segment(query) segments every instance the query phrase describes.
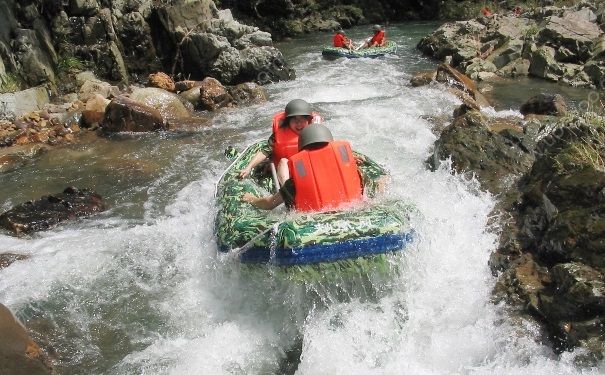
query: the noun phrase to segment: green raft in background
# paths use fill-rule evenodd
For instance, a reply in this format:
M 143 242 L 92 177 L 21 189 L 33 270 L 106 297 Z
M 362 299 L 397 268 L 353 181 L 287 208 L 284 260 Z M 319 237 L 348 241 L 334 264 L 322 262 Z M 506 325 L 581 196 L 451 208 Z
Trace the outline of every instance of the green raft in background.
M 248 179 L 238 179 L 239 172 L 257 152 L 267 146 L 265 140 L 248 147 L 229 167 L 217 183 L 216 194 L 219 208 L 216 220 L 216 229 L 219 251 L 236 255 L 242 263 L 279 265 L 291 268 L 312 265 L 319 269 L 338 268 L 361 257 L 375 257 L 402 250 L 412 241 L 414 232 L 410 225 L 409 215 L 415 211 L 414 207 L 398 201 L 364 202 L 349 210 L 311 213 L 285 212 L 284 207 L 271 211 L 260 210 L 241 200 L 242 195 L 247 192 L 260 196 L 268 195 L 274 189 L 271 177 L 258 166 Z M 373 197 L 376 191 L 379 178 L 387 174 L 383 168 L 365 156 L 365 161 L 359 165 L 366 197 Z
M 385 55 L 386 54 L 391 54 L 396 52 L 397 46 L 395 42 L 391 41 L 387 41 L 386 45 L 383 47 L 376 47 L 368 48 L 357 50 L 349 50 L 345 48 L 333 47 L 327 47 L 322 50 L 322 57 L 329 59 L 336 59 L 341 57 L 352 58 L 360 58 L 362 57 L 373 58 Z

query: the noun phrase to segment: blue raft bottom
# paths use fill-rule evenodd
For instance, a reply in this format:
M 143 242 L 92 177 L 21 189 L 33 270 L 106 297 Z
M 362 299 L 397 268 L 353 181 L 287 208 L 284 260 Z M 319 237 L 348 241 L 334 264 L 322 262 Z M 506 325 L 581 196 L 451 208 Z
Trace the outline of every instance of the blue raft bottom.
M 283 266 L 312 264 L 324 262 L 330 262 L 350 258 L 354 258 L 398 251 L 403 250 L 408 243 L 412 241 L 414 236 L 413 231 L 403 234 L 389 235 L 339 242 L 331 244 L 318 244 L 297 248 L 279 248 L 275 249 L 275 258 L 271 257 L 272 250 L 262 247 L 252 247 L 241 256 L 241 263 L 270 263 Z M 221 249 L 221 251 L 228 251 L 228 249 Z

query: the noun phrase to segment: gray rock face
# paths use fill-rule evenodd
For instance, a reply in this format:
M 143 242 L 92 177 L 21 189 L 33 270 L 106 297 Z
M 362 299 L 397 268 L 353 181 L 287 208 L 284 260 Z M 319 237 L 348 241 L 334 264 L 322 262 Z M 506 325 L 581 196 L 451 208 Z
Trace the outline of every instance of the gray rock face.
M 578 61 L 586 61 L 590 56 L 593 40 L 603 33 L 598 25 L 581 18 L 579 18 L 574 15 L 570 15 L 564 18 L 554 17 L 550 17 L 538 35 L 538 40 L 544 44 L 548 43 L 556 47 L 565 47 L 573 54 L 577 56 Z
M 48 91 L 45 87 L 34 87 L 29 89 L 12 93 L 0 94 L 0 118 L 14 118 L 35 110 L 41 109 L 50 102 Z
M 475 59 L 479 57 L 492 63 L 497 68 L 495 73 L 502 76 L 528 75 L 578 86 L 592 86 L 602 87 L 600 63 L 605 50 L 604 33 L 598 23 L 599 19 L 590 8 L 580 5 L 570 9 L 551 7 L 542 8 L 519 17 L 501 16 L 487 20 L 480 19 L 467 21 L 446 23 L 432 34 L 422 39 L 417 46 L 423 53 L 442 59 L 446 56 L 453 56 L 452 64 L 474 78 L 479 77 L 483 72 L 490 73 L 494 71 L 491 64 L 479 64 Z
M 181 72 L 192 79 L 200 80 L 207 76 L 213 77 L 226 84 L 233 84 L 253 80 L 262 83 L 294 78 L 293 72 L 286 64 L 280 52 L 272 46 L 270 34 L 260 31 L 256 28 L 244 25 L 224 15 L 220 16 L 212 1 L 195 1 L 190 3 L 177 2 L 160 8 L 156 11 L 163 28 L 164 39 L 175 46 L 183 60 Z M 192 13 L 197 15 L 194 19 Z
M 97 0 L 74 0 L 48 3 L 41 0 L 32 0 L 31 4 L 24 5 L 12 0 L 0 1 L 0 76 L 11 75 L 31 86 L 44 83 L 56 84 L 56 74 L 63 74 L 71 69 L 93 69 L 99 78 L 128 84 L 131 78 L 138 80 L 152 72 L 163 71 L 197 79 L 212 76 L 228 84 L 235 84 L 257 78 L 259 73 L 267 71 L 265 61 L 283 60 L 280 52 L 272 46 L 271 35 L 254 27 L 243 24 L 234 19 L 229 10 L 219 11 L 212 0 L 177 0 L 152 4 L 151 0 L 137 1 L 117 0 L 110 3 Z M 294 73 L 284 63 L 277 65 L 268 64 L 270 80 L 291 79 Z M 264 66 L 259 67 L 258 56 L 262 56 Z M 263 49 L 256 53 L 243 52 L 258 48 Z M 63 79 L 60 84 L 71 85 Z

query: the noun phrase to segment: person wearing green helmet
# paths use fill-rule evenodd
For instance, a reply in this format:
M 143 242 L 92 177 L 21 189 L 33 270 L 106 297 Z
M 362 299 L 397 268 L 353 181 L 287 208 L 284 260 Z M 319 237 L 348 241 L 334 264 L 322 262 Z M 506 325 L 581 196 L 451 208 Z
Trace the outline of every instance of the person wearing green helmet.
M 250 193 L 244 193 L 241 199 L 260 209 L 270 210 L 285 202 L 287 207 L 300 211 L 317 211 L 336 208 L 343 204 L 362 199 L 362 187 L 360 174 L 357 165 L 357 161 L 353 154 L 349 143 L 345 141 L 335 141 L 329 129 L 320 124 L 304 128 L 300 134 L 298 143 L 299 152 L 293 155 L 289 160 L 284 158 L 280 161 L 277 170 L 277 176 L 281 186 L 280 190 L 276 193 L 268 196 L 258 197 Z
M 253 157 L 245 168 L 240 171 L 239 178 L 246 178 L 256 166 L 270 159 L 276 166 L 282 158 L 288 158 L 292 155 L 298 152 L 298 137 L 300 132 L 311 123 L 320 123 L 324 121 L 318 113 L 312 111 L 310 104 L 301 99 L 294 99 L 287 103 L 284 111 L 278 113 L 273 116 L 273 131 L 267 142 L 267 146 L 257 153 Z
M 363 44 L 361 48 L 384 47 L 387 41 L 385 31 L 381 25 L 376 24 L 372 26 L 372 30 L 375 34 L 370 38 Z

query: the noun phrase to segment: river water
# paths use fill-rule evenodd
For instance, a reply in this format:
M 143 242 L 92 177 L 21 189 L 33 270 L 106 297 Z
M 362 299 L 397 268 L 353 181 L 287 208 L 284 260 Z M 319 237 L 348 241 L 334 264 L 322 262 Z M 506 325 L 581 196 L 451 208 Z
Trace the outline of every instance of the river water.
M 451 173 L 447 161 L 435 173 L 427 170 L 424 163 L 436 138 L 428 118 L 451 114 L 459 101 L 436 86 L 412 88 L 407 84 L 413 72 L 433 68 L 436 64 L 420 56 L 414 47 L 420 37 L 431 31 L 435 25 L 409 24 L 389 27 L 389 36 L 399 44 L 398 54 L 380 59 L 322 60 L 319 50 L 331 35 L 319 34 L 279 44 L 297 72 L 297 80 L 268 85 L 269 103 L 217 114 L 208 128 L 193 133 L 126 135 L 51 151 L 18 170 L 0 176 L 0 210 L 44 194 L 56 193 L 69 185 L 92 188 L 104 196 L 111 209 L 101 214 L 22 239 L 0 234 L 0 251 L 28 254 L 32 256 L 0 271 L 0 300 L 55 350 L 60 372 L 68 374 L 522 374 L 549 373 L 559 374 L 604 373 L 601 368 L 581 368 L 573 365 L 577 353 L 554 354 L 542 340 L 538 326 L 508 319 L 506 307 L 489 302 L 495 281 L 486 264 L 497 239 L 498 226 L 488 225 L 495 198 L 479 190 L 477 182 Z M 242 150 L 248 143 L 268 137 L 271 116 L 293 98 L 305 98 L 325 117 L 336 138 L 349 139 L 354 148 L 374 158 L 390 170 L 393 178 L 386 196 L 413 203 L 419 210 L 412 223 L 419 236 L 404 254 L 392 257 L 394 271 L 384 276 L 364 275 L 352 280 L 334 277 L 306 282 L 285 281 L 270 267 L 252 271 L 217 255 L 213 227 L 215 215 L 214 183 L 228 164 L 222 150 L 232 145 Z M 351 38 L 361 40 L 368 31 L 363 28 L 351 30 Z

